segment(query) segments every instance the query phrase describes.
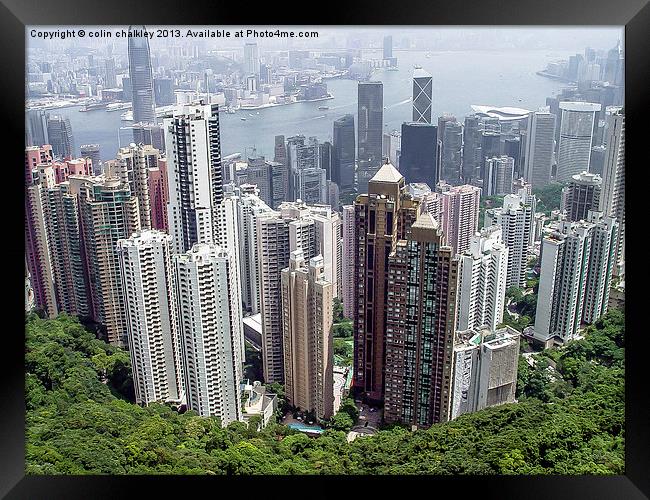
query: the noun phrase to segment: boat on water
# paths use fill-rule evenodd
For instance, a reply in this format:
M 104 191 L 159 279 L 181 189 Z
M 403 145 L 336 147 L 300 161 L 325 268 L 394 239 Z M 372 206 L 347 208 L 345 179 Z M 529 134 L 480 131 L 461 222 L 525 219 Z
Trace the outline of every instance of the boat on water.
M 245 117 L 240 117 L 240 120 L 245 121 L 248 119 Z
M 107 103 L 95 102 L 97 103 L 89 103 L 85 105 L 81 108 L 78 110 L 81 112 L 85 112 L 103 109 L 107 109 Z
M 318 110 L 327 110 L 330 108 L 327 106 L 320 106 L 319 105 Z

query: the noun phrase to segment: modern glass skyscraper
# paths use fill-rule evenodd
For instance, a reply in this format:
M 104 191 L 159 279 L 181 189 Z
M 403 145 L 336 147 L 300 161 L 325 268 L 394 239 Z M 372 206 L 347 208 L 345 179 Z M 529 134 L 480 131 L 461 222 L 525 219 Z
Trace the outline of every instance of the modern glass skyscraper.
M 438 163 L 437 132 L 438 127 L 432 124 L 411 122 L 402 124 L 400 167 L 400 171 L 405 178 L 405 183 L 424 183 L 434 187 L 440 179 Z
M 334 121 L 333 128 L 333 148 L 332 171 L 332 180 L 337 183 L 341 192 L 350 192 L 354 190 L 355 152 L 354 116 L 349 114 Z
M 465 183 L 469 183 L 473 179 L 477 178 L 479 173 L 480 148 L 481 148 L 479 124 L 480 120 L 478 116 L 474 115 L 465 117 L 463 133 L 463 149 L 462 172 L 463 179 Z
M 392 46 L 393 42 L 392 40 L 392 36 L 389 35 L 384 37 L 383 42 L 383 59 L 389 59 L 393 57 Z
M 128 51 L 129 73 L 133 107 L 133 119 L 134 123 L 155 123 L 155 111 L 154 96 L 153 75 L 150 54 L 150 50 L 148 38 L 143 36 L 132 36 L 128 38 Z M 129 26 L 129 31 L 143 32 L 146 28 L 143 26 L 139 27 Z
M 442 131 L 438 125 L 438 134 L 441 144 L 440 156 L 441 160 L 440 173 L 440 179 L 452 184 L 458 184 L 461 176 L 462 133 L 462 126 L 455 119 L 446 122 Z
M 589 166 L 593 139 L 594 125 L 597 113 L 601 110 L 601 105 L 596 103 L 578 102 L 560 102 L 559 106 L 562 114 L 557 161 L 557 172 L 556 179 L 560 182 L 567 182 L 571 180 L 572 176 L 583 171 L 589 171 Z
M 412 96 L 413 106 L 413 122 L 427 123 L 431 124 L 432 104 L 432 75 L 420 67 L 415 68 L 413 78 L 413 92 Z
M 523 175 L 526 181 L 532 184 L 533 187 L 538 188 L 544 187 L 550 182 L 553 157 L 555 128 L 556 116 L 550 112 L 544 111 L 530 113 L 526 135 L 526 142 L 523 163 Z
M 358 139 L 357 143 L 358 151 L 358 166 L 357 177 L 359 194 L 367 192 L 368 182 L 381 167 L 382 163 L 383 105 L 383 82 L 359 82 L 358 87 Z

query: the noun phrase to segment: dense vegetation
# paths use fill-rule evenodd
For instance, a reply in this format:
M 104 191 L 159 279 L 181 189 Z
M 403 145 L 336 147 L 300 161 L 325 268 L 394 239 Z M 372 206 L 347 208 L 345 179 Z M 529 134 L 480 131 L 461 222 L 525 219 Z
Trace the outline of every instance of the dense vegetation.
M 351 319 L 344 317 L 342 301 L 338 298 L 335 298 L 333 308 L 333 321 L 332 332 L 334 339 L 333 343 L 335 360 L 334 358 L 334 364 L 338 366 L 351 366 L 353 359 L 353 323 Z
M 541 188 L 534 188 L 531 192 L 537 197 L 536 212 L 543 213 L 548 216 L 550 216 L 551 211 L 560 208 L 561 200 L 561 194 L 564 184 L 554 182 Z
M 588 330 L 586 338 L 560 349 L 532 355 L 535 367 L 522 360 L 519 375 L 520 402 L 461 416 L 457 420 L 414 433 L 398 427 L 347 443 L 345 430 L 355 413 L 348 407 L 319 438 L 312 438 L 275 423 L 258 433 L 239 421 L 223 429 L 216 418 L 201 418 L 190 412 L 180 414 L 161 404 L 142 408 L 126 400 L 132 398 L 127 354 L 98 340 L 70 316 L 47 321 L 31 315 L 26 322 L 26 381 L 27 427 L 26 464 L 28 474 L 345 474 L 623 474 L 624 468 L 624 320 L 621 312 L 612 311 Z

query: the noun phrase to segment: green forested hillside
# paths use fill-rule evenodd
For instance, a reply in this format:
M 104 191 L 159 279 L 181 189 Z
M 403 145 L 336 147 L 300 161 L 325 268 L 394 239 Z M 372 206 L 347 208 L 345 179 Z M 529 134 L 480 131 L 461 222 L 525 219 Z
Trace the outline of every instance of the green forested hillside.
M 73 318 L 64 315 L 54 320 L 42 320 L 32 314 L 26 321 L 27 474 L 35 474 L 407 474 L 624 474 L 624 317 L 615 310 L 590 328 L 586 339 L 572 343 L 564 349 L 537 354 L 534 368 L 520 362 L 519 403 L 492 408 L 414 433 L 398 428 L 382 431 L 373 437 L 359 438 L 348 444 L 344 432 L 329 430 L 315 439 L 274 423 L 258 434 L 239 422 L 222 429 L 217 419 L 197 417 L 190 412 L 180 415 L 161 404 L 142 408 L 128 401 L 132 396 L 129 358 L 125 352 L 98 341 Z

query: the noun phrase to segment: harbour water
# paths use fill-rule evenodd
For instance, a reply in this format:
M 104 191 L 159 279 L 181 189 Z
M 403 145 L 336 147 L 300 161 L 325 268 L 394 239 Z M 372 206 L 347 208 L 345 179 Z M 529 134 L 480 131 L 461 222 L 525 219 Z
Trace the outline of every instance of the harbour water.
M 370 79 L 382 81 L 384 86 L 384 120 L 386 133 L 400 128 L 402 123 L 412 119 L 411 99 L 413 66 L 417 63 L 433 75 L 433 114 L 436 118 L 446 112 L 453 114 L 460 120 L 472 112 L 469 105 L 513 106 L 533 110 L 545 105 L 545 98 L 558 93 L 567 84 L 535 74 L 552 61 L 565 58 L 582 50 L 578 48 L 574 51 L 523 50 L 501 51 L 458 51 L 432 52 L 430 57 L 426 57 L 427 52 L 397 52 L 399 71 L 376 70 Z M 235 153 L 250 154 L 253 150 L 272 159 L 275 135 L 296 135 L 315 136 L 322 141 L 332 139 L 332 122 L 346 113 L 357 115 L 357 81 L 333 78 L 327 81 L 328 91 L 335 97 L 327 102 L 328 110 L 318 110 L 323 102 L 305 102 L 261 109 L 251 117 L 248 111 L 240 111 L 234 114 L 220 113 L 222 155 Z M 75 106 L 50 111 L 70 118 L 77 155 L 82 144 L 100 144 L 102 160 L 114 158 L 120 142 L 123 146 L 131 141 L 131 130 L 126 128 L 130 123 L 121 121 L 120 113 L 101 110 L 82 112 Z M 377 53 L 365 51 L 363 56 L 369 59 L 382 57 Z M 239 120 L 243 115 L 247 121 Z

